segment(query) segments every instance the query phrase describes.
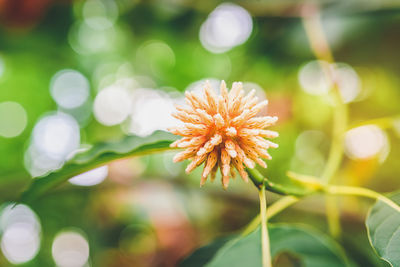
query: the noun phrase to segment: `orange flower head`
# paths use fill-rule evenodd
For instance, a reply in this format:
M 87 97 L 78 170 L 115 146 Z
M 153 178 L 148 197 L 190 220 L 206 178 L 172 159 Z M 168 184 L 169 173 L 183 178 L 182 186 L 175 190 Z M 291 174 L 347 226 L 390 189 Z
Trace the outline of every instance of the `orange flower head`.
M 274 124 L 278 119 L 277 117 L 265 116 L 261 117 L 256 115 L 269 103 L 266 99 L 258 104 L 258 99 L 255 95 L 255 89 L 245 96 L 241 82 L 234 82 L 229 93 L 223 80 L 220 86 L 220 95 L 216 94 L 207 80 L 204 86 L 204 96 L 200 97 L 192 92 L 186 92 L 185 96 L 188 106 L 176 106 L 177 112 L 172 114 L 176 118 L 182 121 L 185 125 L 168 129 L 174 134 L 184 137 L 172 143 L 171 147 L 185 148 L 185 150 L 174 156 L 174 163 L 188 159 L 192 160 L 185 170 L 189 173 L 204 162 L 205 164 L 200 183 L 202 187 L 210 174 L 213 181 L 219 166 L 222 176 L 222 185 L 226 190 L 230 178 L 234 177 L 236 169 L 244 181 L 248 182 L 248 175 L 244 167 L 254 168 L 256 163 L 265 168 L 268 167 L 263 159 L 272 159 L 267 149 L 271 147 L 275 149 L 278 145 L 264 138 L 274 138 L 278 136 L 277 132 L 264 129 Z

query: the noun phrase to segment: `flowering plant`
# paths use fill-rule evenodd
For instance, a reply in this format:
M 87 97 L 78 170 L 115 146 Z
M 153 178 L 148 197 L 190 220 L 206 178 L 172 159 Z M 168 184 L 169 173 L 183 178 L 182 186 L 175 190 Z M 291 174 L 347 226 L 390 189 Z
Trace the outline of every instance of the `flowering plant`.
M 366 217 L 366 224 L 369 241 L 378 256 L 393 266 L 400 266 L 399 248 L 400 244 L 400 198 L 398 193 L 387 196 L 366 188 L 341 184 L 336 178 L 341 168 L 346 133 L 353 131 L 361 125 L 348 126 L 348 105 L 341 91 L 340 70 L 334 59 L 321 27 L 318 14 L 306 10 L 302 17 L 311 48 L 316 57 L 328 89 L 332 115 L 332 139 L 327 160 L 319 177 L 288 171 L 286 177 L 268 177 L 264 171 L 260 171 L 257 167 L 267 168 L 266 160 L 272 159 L 268 149 L 279 147 L 269 139 L 278 137 L 278 132 L 268 129 L 278 121 L 277 116 L 260 116 L 261 111 L 269 104 L 267 100 L 259 102 L 253 90 L 245 95 L 242 83 L 234 82 L 229 90 L 223 80 L 220 85 L 218 94 L 207 81 L 204 85 L 202 97 L 191 91 L 186 92 L 187 106 L 176 106 L 176 112 L 171 115 L 181 121 L 181 125 L 169 129 L 170 133 L 159 131 L 145 137 L 135 136 L 127 136 L 118 142 L 106 142 L 95 145 L 70 157 L 61 168 L 34 179 L 31 185 L 22 195 L 20 201 L 30 203 L 49 190 L 70 179 L 95 168 L 123 158 L 157 153 L 168 150 L 184 149 L 175 155 L 173 161 L 177 162 L 189 160 L 186 170 L 187 174 L 203 164 L 203 172 L 197 177 L 202 187 L 210 175 L 212 182 L 220 169 L 222 186 L 227 190 L 230 180 L 238 173 L 245 182 L 251 181 L 257 190 L 260 204 L 259 214 L 248 225 L 241 234 L 225 239 L 219 239 L 207 246 L 199 249 L 182 261 L 182 266 L 286 266 L 353 266 L 338 241 L 342 239 L 342 228 L 340 218 L 340 208 L 336 196 L 340 195 L 364 197 L 377 201 Z M 330 236 L 321 233 L 315 230 L 295 224 L 269 223 L 269 220 L 292 205 L 311 195 L 322 195 L 325 202 L 326 215 Z M 269 191 L 283 196 L 267 207 L 266 195 Z M 360 123 L 365 125 L 393 124 L 384 118 Z M 285 135 L 285 131 L 280 131 L 281 135 Z

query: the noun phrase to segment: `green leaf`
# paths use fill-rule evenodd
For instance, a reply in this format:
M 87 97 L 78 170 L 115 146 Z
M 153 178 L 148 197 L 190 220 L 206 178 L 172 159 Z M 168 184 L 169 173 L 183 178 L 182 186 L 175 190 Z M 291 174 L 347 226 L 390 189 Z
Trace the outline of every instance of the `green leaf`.
M 367 217 L 366 222 L 369 240 L 376 252 L 381 258 L 393 266 L 400 266 L 400 213 L 380 200 L 374 205 L 371 209 Z M 396 203 L 400 205 L 400 193 L 397 193 L 389 197 Z
M 301 261 L 302 266 L 310 267 L 349 266 L 349 264 L 342 249 L 332 239 L 317 231 L 303 226 L 284 224 L 269 225 L 269 231 L 271 246 L 271 251 L 273 258 L 283 254 L 292 255 L 291 258 Z M 256 267 L 261 266 L 261 237 L 260 228 L 245 237 L 239 237 L 232 239 L 220 248 L 205 266 L 212 267 L 240 267 L 244 266 L 251 267 Z M 182 263 L 189 262 L 194 265 L 181 265 L 182 267 L 193 266 L 204 266 L 204 262 L 200 265 L 196 265 L 191 257 L 195 254 L 197 258 L 202 258 L 197 254 L 201 253 L 201 248 Z M 212 254 L 208 251 L 208 255 Z M 212 248 L 212 245 L 207 246 Z
M 128 136 L 121 140 L 116 142 L 104 142 L 93 146 L 93 147 L 86 151 L 76 154 L 73 158 L 66 162 L 62 168 L 44 176 L 35 178 L 27 190 L 22 194 L 21 199 L 22 202 L 28 202 L 33 200 L 47 191 L 61 184 L 71 178 L 77 175 L 115 160 L 128 157 L 148 154 L 169 149 L 169 145 L 178 138 L 178 137 L 166 132 L 158 131 L 147 137 Z
M 202 267 L 213 258 L 217 251 L 231 239 L 232 239 L 232 236 L 228 236 L 226 237 L 218 238 L 211 243 L 198 249 L 193 252 L 190 256 L 183 260 L 179 266 L 184 267 Z
M 328 236 L 310 227 L 285 224 L 281 224 L 270 228 L 270 235 L 272 250 L 271 252 L 273 256 L 285 251 L 291 252 L 302 260 L 303 266 L 310 267 L 318 267 L 322 266 L 327 267 L 332 266 L 350 266 L 342 249 L 335 241 Z

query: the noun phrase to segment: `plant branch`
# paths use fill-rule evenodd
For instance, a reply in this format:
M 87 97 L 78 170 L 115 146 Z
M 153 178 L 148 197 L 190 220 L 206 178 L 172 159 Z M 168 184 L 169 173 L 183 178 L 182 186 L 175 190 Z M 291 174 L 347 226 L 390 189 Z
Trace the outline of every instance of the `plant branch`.
M 347 106 L 342 102 L 340 94 L 338 90 L 334 90 L 333 94 L 334 96 L 336 105 L 334 109 L 333 119 L 332 136 L 333 140 L 332 141 L 331 148 L 329 154 L 327 163 L 321 176 L 322 181 L 325 183 L 330 183 L 339 167 L 343 157 L 343 146 L 344 134 L 347 128 L 347 116 L 348 118 Z
M 368 120 L 356 123 L 349 126 L 349 130 L 350 129 L 366 125 L 370 125 L 371 124 L 376 125 L 383 129 L 387 129 L 393 127 L 393 125 L 394 121 L 399 120 L 400 120 L 400 115 L 394 115 L 396 116 L 385 117 L 373 119 Z
M 329 194 L 336 195 L 347 195 L 360 196 L 377 200 L 384 202 L 386 204 L 397 211 L 400 212 L 400 206 L 390 199 L 383 195 L 375 191 L 365 188 L 360 187 L 344 186 L 337 186 L 331 185 L 326 187 L 325 192 Z
M 268 231 L 267 226 L 267 207 L 265 193 L 265 186 L 264 183 L 259 191 L 260 208 L 261 222 L 261 232 L 262 238 L 261 236 L 262 244 L 262 266 L 265 267 L 272 267 L 271 261 L 270 244 Z
M 255 168 L 246 168 L 247 173 L 248 173 L 250 178 L 256 187 L 259 189 L 264 185 L 265 177 Z
M 288 207 L 294 204 L 300 200 L 299 198 L 292 196 L 286 196 L 281 198 L 275 202 L 268 208 L 266 212 L 267 220 L 271 219 L 273 217 Z M 241 236 L 246 236 L 256 229 L 260 223 L 261 222 L 260 215 L 259 213 L 246 227 L 241 234 Z
M 335 101 L 335 104 L 333 117 L 332 138 L 333 138 L 327 162 L 321 177 L 322 181 L 326 184 L 330 183 L 336 172 L 340 166 L 343 156 L 343 142 L 344 134 L 347 128 L 347 120 L 348 116 L 347 111 L 347 107 L 342 100 L 338 85 L 335 80 L 333 71 L 329 68 L 325 67 L 321 64 L 326 80 L 333 86 L 331 91 Z M 334 58 L 331 51 L 321 23 L 318 7 L 313 5 L 304 6 L 303 13 L 303 23 L 311 48 L 317 59 L 326 61 L 330 63 L 334 63 Z M 340 216 L 336 202 L 333 198 L 327 198 L 326 211 L 327 209 L 327 218 L 330 231 L 333 236 L 338 236 L 340 233 Z

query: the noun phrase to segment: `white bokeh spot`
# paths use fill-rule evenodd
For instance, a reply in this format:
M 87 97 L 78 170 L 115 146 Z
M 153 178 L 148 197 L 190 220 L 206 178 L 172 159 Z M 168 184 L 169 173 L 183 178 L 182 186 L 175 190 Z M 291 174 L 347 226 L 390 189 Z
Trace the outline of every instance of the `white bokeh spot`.
M 248 11 L 238 5 L 231 3 L 223 3 L 217 7 L 214 11 L 211 12 L 206 21 L 202 24 L 199 35 L 200 41 L 205 48 L 211 52 L 216 53 L 222 53 L 228 51 L 234 47 L 244 43 L 250 36 L 252 31 L 253 25 L 251 16 Z

